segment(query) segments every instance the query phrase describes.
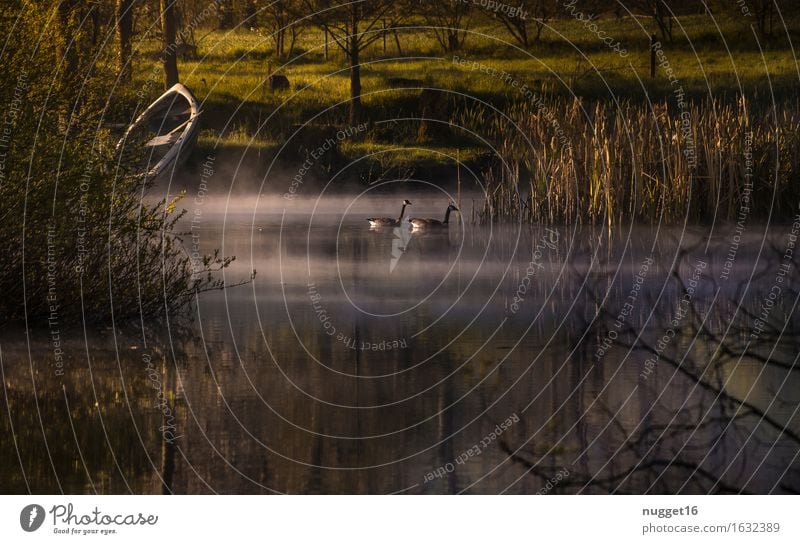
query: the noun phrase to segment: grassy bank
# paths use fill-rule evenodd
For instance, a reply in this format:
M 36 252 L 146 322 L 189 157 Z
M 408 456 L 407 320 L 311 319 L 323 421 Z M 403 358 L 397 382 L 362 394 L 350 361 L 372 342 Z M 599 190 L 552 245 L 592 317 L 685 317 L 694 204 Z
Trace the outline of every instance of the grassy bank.
M 319 174 L 365 156 L 361 181 L 374 181 L 373 169 L 445 178 L 454 172 L 457 159 L 484 173 L 482 181 L 492 191 L 481 216 L 486 220 L 523 217 L 536 221 L 573 221 L 604 222 L 708 219 L 705 210 L 716 210 L 716 219 L 735 220 L 740 209 L 745 179 L 745 145 L 754 153 L 752 180 L 759 196 L 776 195 L 774 212 L 787 213 L 796 207 L 798 166 L 795 147 L 798 142 L 797 84 L 800 71 L 791 44 L 800 38 L 795 21 L 788 21 L 790 30 L 763 41 L 737 18 L 695 15 L 676 18 L 674 42 L 660 42 L 656 78 L 650 78 L 650 34 L 654 30 L 650 18 L 606 17 L 596 21 L 598 28 L 620 44 L 614 51 L 586 29 L 585 24 L 568 17 L 554 19 L 527 52 L 513 44 L 501 26 L 486 23 L 472 28 L 463 50 L 445 55 L 431 33 L 413 22 L 398 32 L 401 51 L 391 34 L 363 54 L 362 82 L 368 130 L 342 143 L 320 168 Z M 324 55 L 324 35 L 310 27 L 300 35 L 290 59 L 278 63 L 267 32 L 247 29 L 205 32 L 198 41 L 198 58 L 180 62 L 182 80 L 195 91 L 204 108 L 204 130 L 200 136 L 200 154 L 226 147 L 244 155 L 258 173 L 275 158 L 291 171 L 313 146 L 296 131 L 306 124 L 321 129 L 346 126 L 349 80 L 346 58 L 331 43 L 327 60 Z M 447 128 L 423 137 L 417 117 L 421 115 L 420 87 L 440 88 L 448 100 L 439 117 L 464 128 Z M 138 86 L 157 67 L 157 41 L 142 41 L 136 64 Z M 275 93 L 263 88 L 266 76 L 276 71 L 287 75 L 292 87 Z M 770 212 L 769 202 L 758 202 L 751 213 L 764 216 Z M 564 142 L 559 142 L 553 127 L 563 131 Z M 501 119 L 501 112 L 516 122 L 516 127 Z
M 552 223 L 606 223 L 611 226 L 630 221 L 648 223 L 665 222 L 747 221 L 754 218 L 778 220 L 796 215 L 800 195 L 800 108 L 796 101 L 766 108 L 743 99 L 735 104 L 709 100 L 678 105 L 666 101 L 648 105 L 627 102 L 614 105 L 562 99 L 536 105 L 522 101 L 510 109 L 506 118 L 482 107 L 464 116 L 463 125 L 480 127 L 497 144 L 501 158 L 484 176 L 487 198 L 480 217 L 483 221 L 512 220 Z
M 273 45 L 267 32 L 242 29 L 206 32 L 199 38 L 197 59 L 180 62 L 181 78 L 205 104 L 207 138 L 228 137 L 242 132 L 256 136 L 257 143 L 278 141 L 290 126 L 306 122 L 338 125 L 344 123 L 349 81 L 344 56 L 331 43 L 329 59 L 324 58 L 324 34 L 310 27 L 300 35 L 292 58 L 281 63 L 273 58 Z M 597 26 L 618 41 L 628 53 L 624 58 L 584 29 L 584 25 L 570 18 L 554 20 L 528 52 L 511 43 L 501 26 L 484 25 L 473 28 L 459 57 L 489 67 L 545 94 L 607 100 L 618 98 L 640 100 L 664 98 L 674 88 L 662 68 L 655 79 L 649 79 L 649 18 L 599 19 Z M 721 17 L 718 30 L 709 17 L 697 15 L 677 19 L 674 43 L 662 43 L 663 51 L 673 73 L 688 96 L 734 97 L 740 90 L 759 99 L 790 96 L 797 91 L 798 66 L 786 35 L 761 43 L 737 22 Z M 392 78 L 420 79 L 424 86 L 439 88 L 502 107 L 515 99 L 509 80 L 475 68 L 454 63 L 452 54 L 444 54 L 430 33 L 413 24 L 399 32 L 402 51 L 398 51 L 392 36 L 388 37 L 385 52 L 380 39 L 365 52 L 362 70 L 364 102 L 370 120 L 418 113 L 417 89 L 392 89 Z M 159 44 L 154 40 L 141 41 L 136 65 L 138 85 L 153 73 Z M 289 91 L 265 92 L 262 83 L 270 71 L 287 74 L 292 86 Z M 416 131 L 408 130 L 402 137 L 411 142 Z

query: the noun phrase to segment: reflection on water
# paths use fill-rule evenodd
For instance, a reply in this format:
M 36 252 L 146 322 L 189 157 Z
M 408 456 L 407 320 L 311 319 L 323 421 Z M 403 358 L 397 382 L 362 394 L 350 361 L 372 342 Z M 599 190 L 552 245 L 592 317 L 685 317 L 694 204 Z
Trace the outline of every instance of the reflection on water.
M 670 274 L 676 265 L 687 282 L 692 281 L 690 302 L 703 310 L 705 328 L 726 335 L 741 300 L 755 311 L 763 293 L 740 289 L 753 270 L 768 267 L 757 236 L 739 248 L 730 281 L 719 281 L 728 248 L 726 237 L 714 237 L 707 250 L 702 232 L 643 230 L 616 235 L 611 243 L 603 230 L 569 227 L 554 229 L 455 225 L 445 232 L 409 233 L 392 228 L 374 231 L 358 218 L 321 215 L 259 217 L 259 223 L 243 212 L 202 222 L 197 240 L 206 251 L 216 247 L 239 258 L 224 274 L 231 283 L 258 272 L 253 284 L 199 295 L 193 322 L 182 326 L 173 320 L 147 330 L 100 328 L 63 332 L 64 373 L 57 373 L 49 332 L 5 332 L 1 345 L 6 407 L 0 420 L 3 492 L 63 492 L 226 493 L 275 492 L 370 493 L 539 492 L 560 474 L 550 493 L 632 492 L 783 491 L 799 489 L 798 443 L 772 425 L 791 423 L 798 403 L 795 372 L 745 359 L 712 372 L 703 365 L 719 356 L 710 342 L 693 334 L 698 323 L 687 311 L 686 291 Z M 628 349 L 630 326 L 662 352 L 654 363 L 652 353 Z M 745 408 L 721 401 L 714 386 L 747 403 Z M 707 263 L 700 276 L 691 280 L 698 262 Z M 693 246 L 685 257 L 677 249 Z

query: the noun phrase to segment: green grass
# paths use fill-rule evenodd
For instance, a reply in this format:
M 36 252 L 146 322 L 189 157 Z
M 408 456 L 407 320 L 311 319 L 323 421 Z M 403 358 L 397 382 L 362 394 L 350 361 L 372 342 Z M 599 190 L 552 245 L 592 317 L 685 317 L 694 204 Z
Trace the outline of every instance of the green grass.
M 373 142 L 357 142 L 341 146 L 341 151 L 347 156 L 358 156 L 377 155 L 386 157 L 386 161 L 395 166 L 417 165 L 435 167 L 455 164 L 456 161 L 469 164 L 479 160 L 480 149 L 472 147 L 463 148 L 451 146 L 441 146 L 429 143 L 422 146 L 388 144 Z
M 203 102 L 205 128 L 239 145 L 263 123 L 255 144 L 268 146 L 281 141 L 294 125 L 305 123 L 344 125 L 350 88 L 346 60 L 331 42 L 329 61 L 323 60 L 323 34 L 311 27 L 302 33 L 296 47 L 296 57 L 282 66 L 272 56 L 274 46 L 265 33 L 242 30 L 209 32 L 198 44 L 200 60 L 179 62 L 181 78 Z M 648 37 L 654 27 L 647 18 L 600 19 L 597 24 L 630 52 L 624 60 L 573 19 L 556 19 L 527 53 L 503 42 L 511 39 L 501 26 L 476 26 L 459 56 L 507 72 L 520 85 L 525 84 L 542 94 L 606 100 L 619 97 L 632 100 L 668 99 L 673 88 L 661 72 L 656 79 L 650 80 Z M 687 96 L 734 97 L 741 84 L 747 95 L 766 98 L 773 92 L 779 96 L 795 94 L 799 67 L 785 37 L 761 44 L 767 50 L 763 55 L 749 30 L 728 19 L 720 19 L 725 44 L 708 16 L 690 16 L 677 21 L 674 44 L 663 44 L 668 60 Z M 522 97 L 509 81 L 453 64 L 451 55 L 444 54 L 431 34 L 419 29 L 401 30 L 402 58 L 398 58 L 393 37 L 388 37 L 386 54 L 379 39 L 363 56 L 362 84 L 366 110 L 371 120 L 418 115 L 417 91 L 390 89 L 386 79 L 396 77 L 422 79 L 425 86 L 447 89 L 503 108 L 509 101 Z M 142 43 L 136 63 L 136 78 L 140 85 L 153 71 L 158 43 L 151 41 Z M 261 84 L 270 67 L 287 75 L 292 84 L 291 90 L 275 93 L 263 92 Z M 415 128 L 409 127 L 394 134 L 392 142 L 373 135 L 371 145 L 415 142 Z M 466 106 L 472 99 L 453 99 L 455 106 Z M 464 142 L 458 144 L 467 154 L 474 145 Z M 217 139 L 207 133 L 204 139 Z M 350 146 L 355 153 L 362 148 Z

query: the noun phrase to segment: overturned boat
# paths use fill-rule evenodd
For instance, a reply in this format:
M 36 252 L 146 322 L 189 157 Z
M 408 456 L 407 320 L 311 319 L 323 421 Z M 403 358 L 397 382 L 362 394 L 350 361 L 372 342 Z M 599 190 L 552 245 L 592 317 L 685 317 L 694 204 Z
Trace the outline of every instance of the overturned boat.
M 152 180 L 171 168 L 175 170 L 188 158 L 198 133 L 200 112 L 197 100 L 183 84 L 178 83 L 169 89 L 150 105 L 126 130 L 117 146 L 117 151 L 123 153 L 125 158 L 130 160 L 134 167 L 141 170 L 141 176 Z

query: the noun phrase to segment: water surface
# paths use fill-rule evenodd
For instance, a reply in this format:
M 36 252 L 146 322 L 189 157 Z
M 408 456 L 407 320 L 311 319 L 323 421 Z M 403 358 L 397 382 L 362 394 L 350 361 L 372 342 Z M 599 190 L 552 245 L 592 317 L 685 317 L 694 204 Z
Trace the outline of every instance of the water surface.
M 785 492 L 799 489 L 798 443 L 779 429 L 797 433 L 797 372 L 746 358 L 716 366 L 717 344 L 697 332 L 697 326 L 740 346 L 743 332 L 731 324 L 753 325 L 745 310 L 757 315 L 780 260 L 763 240 L 783 248 L 788 231 L 752 226 L 730 262 L 731 237 L 722 230 L 645 227 L 623 228 L 611 235 L 601 228 L 472 225 L 469 198 L 444 232 L 410 233 L 405 229 L 370 230 L 364 219 L 370 211 L 394 215 L 399 207 L 393 198 L 366 195 L 339 206 L 291 202 L 287 208 L 207 203 L 192 225 L 192 208 L 183 226 L 195 235 L 184 237 L 187 252 L 217 249 L 238 259 L 223 274 L 229 283 L 244 281 L 256 270 L 252 284 L 200 294 L 189 320 L 172 316 L 159 324 L 79 327 L 64 333 L 64 373 L 57 373 L 48 331 L 5 331 L 1 345 L 6 404 L 2 421 L 2 488 L 4 492 L 262 493 L 428 493 Z M 782 319 L 790 334 L 797 334 L 793 293 L 787 288 L 772 319 Z M 442 197 L 420 194 L 410 215 L 440 217 Z M 760 343 L 782 361 L 793 361 L 792 348 L 765 333 Z M 641 341 L 664 347 L 660 356 L 627 346 Z

